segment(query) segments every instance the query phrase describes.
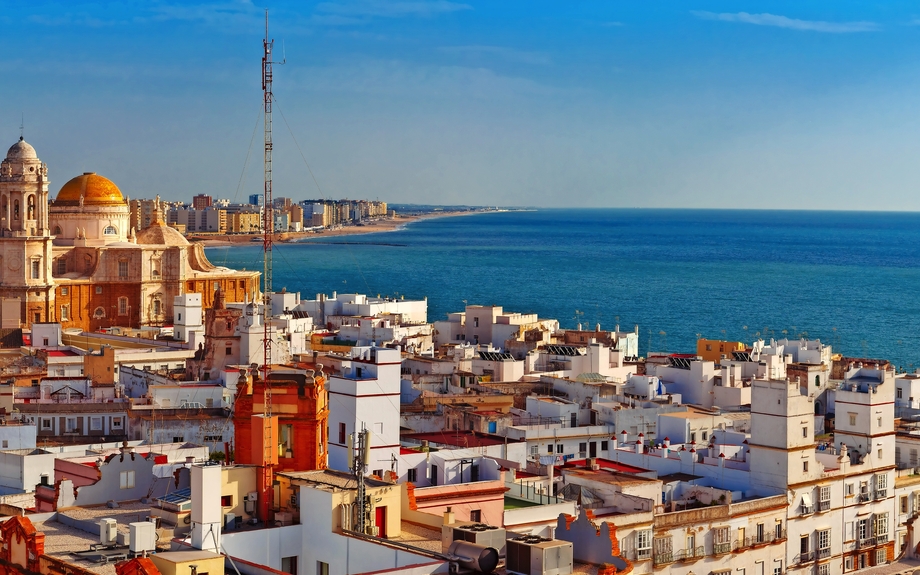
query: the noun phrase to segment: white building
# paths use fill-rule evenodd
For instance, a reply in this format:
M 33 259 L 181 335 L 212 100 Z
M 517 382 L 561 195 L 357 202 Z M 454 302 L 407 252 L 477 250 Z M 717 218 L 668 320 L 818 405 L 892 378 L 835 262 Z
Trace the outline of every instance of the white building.
M 348 435 L 366 428 L 370 432 L 370 467 L 372 472 L 382 477 L 382 471 L 394 469 L 399 453 L 400 395 L 400 378 L 401 356 L 399 350 L 370 347 L 354 347 L 349 356 L 341 359 L 335 373 L 330 373 L 327 385 L 330 394 L 329 433 L 329 468 L 344 471 L 348 471 Z

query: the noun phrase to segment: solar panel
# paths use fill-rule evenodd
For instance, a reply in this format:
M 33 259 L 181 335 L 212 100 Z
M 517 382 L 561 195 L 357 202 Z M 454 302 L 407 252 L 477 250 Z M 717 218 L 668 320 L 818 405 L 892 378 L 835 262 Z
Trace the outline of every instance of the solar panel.
M 158 500 L 167 503 L 175 504 L 176 505 L 187 502 L 191 500 L 191 488 L 185 488 L 173 492 L 162 497 L 159 497 Z
M 493 361 L 514 360 L 513 356 L 509 353 L 499 352 L 490 352 L 480 351 L 479 354 L 480 359 L 489 361 Z

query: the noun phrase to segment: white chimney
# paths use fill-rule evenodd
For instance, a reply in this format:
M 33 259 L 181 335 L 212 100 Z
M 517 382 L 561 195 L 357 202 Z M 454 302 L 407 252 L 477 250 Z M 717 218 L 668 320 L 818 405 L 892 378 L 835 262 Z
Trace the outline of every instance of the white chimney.
M 217 553 L 221 553 L 220 540 L 223 516 L 221 502 L 222 469 L 221 465 L 208 465 L 200 464 L 191 466 L 191 478 L 192 500 L 191 519 L 192 523 L 191 536 L 191 543 L 194 548 Z

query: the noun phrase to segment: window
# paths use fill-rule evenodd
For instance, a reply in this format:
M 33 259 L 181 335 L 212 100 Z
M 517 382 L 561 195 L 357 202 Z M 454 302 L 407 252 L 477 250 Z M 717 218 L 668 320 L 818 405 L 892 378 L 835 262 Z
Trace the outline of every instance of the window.
M 819 489 L 819 511 L 825 511 L 830 509 L 831 490 L 830 486 L 821 486 Z
M 117 229 L 113 226 L 106 226 L 103 231 L 104 236 L 105 235 L 117 235 Z
M 61 290 L 61 294 L 62 296 L 66 296 L 69 294 L 69 290 L 68 287 L 62 287 Z
M 882 417 L 878 417 L 877 420 L 877 427 L 882 427 Z
M 60 320 L 63 321 L 68 321 L 70 320 L 69 315 L 69 305 L 62 305 L 61 307 Z
M 909 467 L 918 467 L 918 450 L 914 448 L 910 450 L 909 455 Z
M 128 314 L 128 297 L 118 297 L 118 313 L 120 316 L 124 316 Z
M 57 261 L 57 271 L 58 275 L 63 275 L 67 273 L 67 267 L 65 258 L 59 258 Z
M 905 514 L 907 514 L 909 509 L 908 502 L 908 497 L 906 496 L 901 496 L 900 499 L 900 513 Z
M 66 417 L 66 423 L 65 432 L 77 432 L 77 419 L 74 417 Z
M 539 448 L 537 445 L 534 445 L 530 446 L 530 453 L 532 457 L 536 457 L 538 456 Z M 550 448 L 551 450 L 551 445 Z
M 876 516 L 875 523 L 875 537 L 887 537 L 889 529 L 888 520 L 888 513 L 881 513 Z
M 223 439 L 222 435 L 205 435 L 203 439 L 204 442 L 218 443 L 223 441 Z
M 100 319 L 105 317 L 105 312 L 104 307 L 100 306 L 95 309 L 93 313 L 93 317 L 97 319 Z
M 113 418 L 111 422 L 111 427 L 120 429 L 122 426 L 122 422 L 121 418 Z
M 636 531 L 636 541 L 637 559 L 647 559 L 651 556 L 652 542 L 652 531 L 648 530 Z
M 695 432 L 691 432 L 690 435 L 690 440 L 691 442 L 695 442 L 696 438 L 696 434 Z
M 848 412 L 849 420 L 849 424 L 850 426 L 854 426 L 856 425 L 857 415 L 856 413 L 850 412 L 849 414 Z
M 429 479 L 432 486 L 438 486 L 437 477 L 438 469 L 436 465 L 432 464 L 430 467 L 430 475 Z
M 95 291 L 96 294 L 99 295 L 103 293 L 103 288 L 100 286 L 96 286 Z
M 583 442 L 579 442 L 579 457 L 583 459 L 586 455 L 587 449 L 587 443 Z
M 42 421 L 42 429 L 45 430 L 51 430 L 53 426 L 53 420 L 51 419 L 43 418 Z
M 858 540 L 862 541 L 868 538 L 869 534 L 869 519 L 862 519 L 857 522 L 856 531 L 856 536 Z
M 154 299 L 153 304 L 153 314 L 155 315 L 159 315 L 162 313 L 161 310 L 161 303 L 159 299 Z
M 765 532 L 763 523 L 756 524 L 755 536 L 757 542 L 763 542 L 765 539 Z
M 40 274 L 40 259 L 34 258 L 31 262 L 31 275 L 32 279 L 40 279 L 41 275 Z
M 553 444 L 549 444 L 548 446 L 547 444 L 547 452 L 548 454 L 552 454 L 554 452 L 554 448 Z
M 847 556 L 846 558 L 845 556 L 844 569 L 845 571 L 849 571 L 853 570 L 853 564 L 854 566 L 853 557 L 851 556 Z
M 233 496 L 231 495 L 222 495 L 221 498 L 221 506 L 224 507 L 232 507 L 233 505 Z
M 830 529 L 826 529 L 817 532 L 817 539 L 818 559 L 825 558 L 830 556 Z
M 809 464 L 810 463 L 806 460 L 807 461 L 803 461 L 803 472 L 808 472 Z
M 605 440 L 600 442 L 601 447 L 600 447 L 602 451 L 606 451 L 610 448 L 609 447 L 608 441 Z
M 120 474 L 120 489 L 129 489 L 134 488 L 135 484 L 135 471 L 131 470 L 129 471 L 122 471 Z
M 896 391 L 896 398 L 898 399 L 902 399 L 902 388 L 897 388 Z
M 877 549 L 876 552 L 875 565 L 879 565 L 883 564 L 887 562 L 887 553 L 885 549 Z
M 118 278 L 128 278 L 128 260 L 120 260 L 118 263 Z
M 720 554 L 729 553 L 731 550 L 730 531 L 730 527 L 725 526 L 723 527 L 718 527 L 714 529 L 713 538 L 713 554 Z
M 9 446 L 9 441 L 7 440 L 2 440 L 2 447 L 3 449 L 7 449 Z
M 317 561 L 316 575 L 329 575 L 329 566 L 326 562 Z
M 808 434 L 807 431 L 807 425 L 806 427 L 802 427 L 802 436 L 803 438 L 807 438 Z
M 183 443 L 184 441 L 184 436 L 175 436 L 172 438 L 172 442 L 175 443 Z
M 876 499 L 887 497 L 887 480 L 888 478 L 886 474 L 881 474 L 876 476 Z
M 845 494 L 846 496 L 850 496 L 854 495 L 854 484 L 852 483 L 849 483 L 845 484 Z
M 94 431 L 98 431 L 102 430 L 102 417 L 95 416 L 90 418 L 90 430 Z
M 782 567 L 782 563 L 781 561 L 779 562 L 774 562 L 773 575 L 782 575 L 783 572 Z
M 408 481 L 413 483 L 417 481 L 417 469 L 413 468 L 410 468 L 407 473 L 407 479 Z
M 564 451 L 564 445 L 560 443 L 556 446 L 558 455 L 559 454 L 562 454 Z
M 347 444 L 346 443 L 346 423 L 339 423 L 338 434 L 338 442 L 343 445 Z
M 705 441 L 708 439 L 708 432 L 704 431 L 703 431 L 701 435 L 702 440 Z
M 297 575 L 298 572 L 297 567 L 297 556 L 291 556 L 282 558 L 281 571 L 290 575 Z
M 477 522 L 481 522 L 481 510 L 476 509 L 474 510 L 470 510 L 470 521 Z
M 810 543 L 810 539 L 809 535 L 801 535 L 800 538 L 800 554 L 804 556 L 808 555 Z
M 225 351 L 225 355 L 232 355 L 232 346 L 226 346 Z
M 474 317 L 474 327 L 478 328 L 479 326 L 479 319 L 478 317 Z

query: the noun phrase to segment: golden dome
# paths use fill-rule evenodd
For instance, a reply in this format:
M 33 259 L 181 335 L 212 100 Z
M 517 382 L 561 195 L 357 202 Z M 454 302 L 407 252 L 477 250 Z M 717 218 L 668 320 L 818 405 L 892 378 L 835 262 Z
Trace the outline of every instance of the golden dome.
M 103 205 L 125 205 L 125 199 L 116 185 L 108 179 L 93 172 L 88 172 L 74 178 L 64 184 L 53 203 L 56 206 Z

